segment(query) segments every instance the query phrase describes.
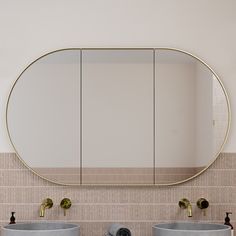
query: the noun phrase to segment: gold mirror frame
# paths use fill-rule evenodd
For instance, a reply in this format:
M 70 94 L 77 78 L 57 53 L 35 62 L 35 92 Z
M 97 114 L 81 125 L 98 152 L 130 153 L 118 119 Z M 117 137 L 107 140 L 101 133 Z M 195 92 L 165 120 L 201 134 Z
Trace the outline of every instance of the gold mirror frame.
M 132 48 L 126 47 L 128 48 L 65 48 L 56 50 L 46 53 L 35 60 L 28 65 L 20 74 L 14 82 L 10 90 L 7 100 L 5 118 L 7 133 L 11 144 L 18 158 L 24 165 L 28 169 L 41 178 L 55 184 L 65 186 L 155 186 L 153 187 L 162 186 L 172 186 L 180 184 L 191 180 L 200 175 L 210 167 L 216 160 L 220 153 L 221 153 L 226 142 L 229 134 L 231 123 L 231 111 L 229 99 L 228 95 L 222 81 L 212 68 L 208 64 L 198 57 L 184 50 L 179 49 L 175 48 L 165 47 L 138 47 Z M 155 51 L 160 50 L 169 50 L 177 52 L 183 53 L 197 60 L 208 68 L 212 73 L 215 77 L 219 83 L 223 91 L 227 103 L 228 119 L 227 128 L 224 139 L 218 151 L 214 157 L 214 160 L 203 169 L 196 174 L 184 180 L 172 183 L 164 184 L 154 184 L 156 183 L 148 184 L 82 184 L 84 183 L 74 184 L 62 183 L 51 180 L 41 175 L 28 165 L 19 154 L 16 149 L 11 138 L 8 125 L 8 108 L 11 95 L 14 88 L 17 82 L 25 71 L 31 66 L 35 63 L 42 58 L 54 53 L 62 51 L 71 50 L 129 50 L 149 50 L 147 49 Z M 154 172 L 154 180 L 155 178 L 155 170 Z M 156 168 L 154 165 L 154 169 Z M 79 167 L 82 168 L 82 166 Z

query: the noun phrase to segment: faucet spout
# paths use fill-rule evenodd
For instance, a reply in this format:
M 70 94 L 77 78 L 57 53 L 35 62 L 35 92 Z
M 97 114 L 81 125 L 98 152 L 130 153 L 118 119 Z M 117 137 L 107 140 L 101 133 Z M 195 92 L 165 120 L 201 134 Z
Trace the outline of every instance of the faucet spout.
M 41 204 L 40 207 L 40 217 L 44 217 L 45 213 L 45 209 L 46 209 L 44 204 Z
M 187 208 L 188 216 L 188 217 L 192 217 L 192 207 L 191 203 L 189 203 Z
M 187 209 L 187 213 L 188 217 L 192 217 L 192 206 L 189 200 L 185 198 L 184 198 L 180 200 L 179 203 L 179 207 L 182 209 Z
M 49 198 L 46 199 L 45 198 L 40 206 L 40 211 L 39 213 L 40 217 L 44 217 L 45 215 L 45 211 L 46 209 L 50 209 L 53 205 L 53 201 Z

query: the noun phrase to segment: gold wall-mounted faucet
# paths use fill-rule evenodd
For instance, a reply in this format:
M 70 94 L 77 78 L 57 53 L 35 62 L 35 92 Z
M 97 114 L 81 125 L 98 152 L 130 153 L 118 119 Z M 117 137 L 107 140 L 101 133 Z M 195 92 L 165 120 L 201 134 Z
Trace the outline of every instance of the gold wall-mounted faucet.
M 66 210 L 70 208 L 72 204 L 70 199 L 69 198 L 66 198 L 62 199 L 62 200 L 60 204 L 61 208 L 63 208 L 64 212 L 64 216 L 66 216 Z
M 192 206 L 189 200 L 185 198 L 184 198 L 180 200 L 179 203 L 179 207 L 182 209 L 187 209 L 187 211 L 188 217 L 192 217 Z
M 52 199 L 48 198 L 46 198 L 46 200 L 45 198 L 40 206 L 40 215 L 39 213 L 40 217 L 44 217 L 45 213 L 45 209 L 49 209 L 53 206 L 53 202 Z

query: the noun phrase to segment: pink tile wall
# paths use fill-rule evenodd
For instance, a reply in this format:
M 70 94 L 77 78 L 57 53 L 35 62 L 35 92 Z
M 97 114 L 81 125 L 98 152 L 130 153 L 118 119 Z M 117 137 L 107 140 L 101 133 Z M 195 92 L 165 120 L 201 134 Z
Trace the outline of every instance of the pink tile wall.
M 154 184 L 154 168 L 110 168 L 112 167 L 104 168 L 85 168 L 84 166 L 82 173 L 82 183 L 86 185 L 87 184 L 99 185 L 104 184 L 140 184 L 150 184 Z M 166 167 L 159 168 L 155 168 L 155 178 L 156 184 L 171 183 L 175 183 L 189 178 L 200 172 L 200 171 L 206 167 L 178 167 L 174 168 Z M 75 184 L 79 185 L 81 181 L 80 180 L 80 168 L 33 168 L 39 175 L 51 180 L 55 182 L 64 183 Z
M 119 222 L 128 226 L 131 230 L 134 236 L 151 236 L 151 226 L 156 223 L 176 220 L 193 221 L 224 222 L 225 211 L 233 211 L 232 222 L 236 227 L 236 153 L 223 153 L 211 167 L 211 168 L 195 179 L 177 186 L 167 187 L 103 187 L 99 186 L 81 187 L 69 187 L 59 186 L 48 182 L 38 177 L 32 173 L 19 161 L 14 153 L 0 153 L 0 225 L 8 224 L 11 210 L 16 212 L 17 222 L 50 220 L 53 221 L 65 221 L 78 223 L 81 227 L 81 236 L 102 236 L 110 223 L 115 222 Z M 187 197 L 193 203 L 193 218 L 188 218 L 186 212 L 179 209 L 177 203 L 183 197 Z M 47 197 L 53 198 L 54 203 L 54 207 L 46 212 L 45 218 L 39 218 L 39 206 L 42 200 Z M 210 203 L 206 216 L 197 208 L 195 203 L 199 197 L 204 197 L 208 199 Z M 66 217 L 63 216 L 63 212 L 58 205 L 63 197 L 69 197 L 73 203 L 72 207 L 67 213 Z

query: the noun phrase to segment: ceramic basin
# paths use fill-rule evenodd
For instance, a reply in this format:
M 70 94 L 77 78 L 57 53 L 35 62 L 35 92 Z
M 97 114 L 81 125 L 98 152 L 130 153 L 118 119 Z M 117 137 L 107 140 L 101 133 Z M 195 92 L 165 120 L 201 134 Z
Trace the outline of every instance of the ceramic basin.
M 65 223 L 55 223 L 51 222 L 49 223 L 45 222 L 41 222 L 39 223 L 23 223 L 8 225 L 3 227 L 2 229 L 1 236 L 53 236 L 79 236 L 79 226 L 75 224 Z
M 222 224 L 200 223 L 191 223 L 177 222 L 175 223 L 168 223 L 158 224 L 153 226 L 153 236 L 231 236 L 231 228 L 227 226 Z

